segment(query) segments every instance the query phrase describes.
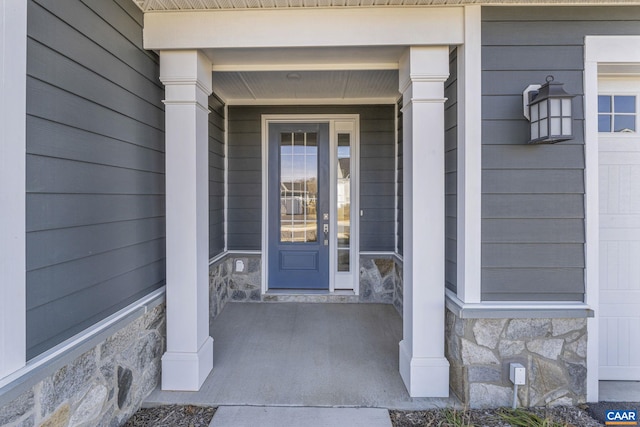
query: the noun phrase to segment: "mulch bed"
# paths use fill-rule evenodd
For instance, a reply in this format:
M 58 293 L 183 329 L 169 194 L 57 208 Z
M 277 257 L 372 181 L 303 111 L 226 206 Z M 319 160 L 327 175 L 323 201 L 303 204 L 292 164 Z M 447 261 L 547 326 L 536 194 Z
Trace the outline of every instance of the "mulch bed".
M 422 411 L 402 411 L 390 410 L 390 416 L 394 427 L 455 427 L 471 425 L 477 427 L 512 427 L 512 425 L 501 419 L 498 415 L 499 409 L 473 409 L 461 410 L 456 413 L 458 421 L 463 422 L 453 423 L 447 421 L 453 411 L 442 409 Z M 549 418 L 563 426 L 570 427 L 600 427 L 602 424 L 590 416 L 586 411 L 586 407 L 559 406 L 550 408 L 532 408 L 527 410 L 543 418 Z
M 460 410 L 455 414 L 463 419 L 464 423 L 448 423 L 446 418 L 451 416 L 452 409 L 447 416 L 445 408 L 422 411 L 403 411 L 393 410 L 389 411 L 393 427 L 458 427 L 462 425 L 470 425 L 478 427 L 510 427 L 512 426 L 499 418 L 497 409 L 469 410 Z M 143 408 L 134 414 L 125 425 L 125 427 L 208 427 L 215 413 L 216 408 L 187 405 L 169 405 L 150 408 Z M 549 408 L 535 408 L 530 411 L 544 418 L 548 417 L 564 426 L 571 427 L 598 427 L 603 425 L 590 416 L 586 405 L 581 407 L 564 406 Z
M 208 427 L 217 408 L 186 405 L 169 405 L 149 408 L 141 408 L 126 422 L 125 427 Z

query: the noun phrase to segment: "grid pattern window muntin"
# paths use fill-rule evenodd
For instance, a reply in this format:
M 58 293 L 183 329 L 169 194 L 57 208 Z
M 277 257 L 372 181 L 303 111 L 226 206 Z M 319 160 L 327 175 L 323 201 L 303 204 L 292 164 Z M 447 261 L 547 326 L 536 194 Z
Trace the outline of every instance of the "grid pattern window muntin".
M 636 95 L 626 94 L 622 95 L 610 94 L 603 94 L 598 96 L 598 131 L 601 133 L 636 133 L 637 129 L 638 105 L 637 107 L 638 98 Z
M 531 139 L 545 138 L 551 136 L 569 136 L 572 134 L 571 111 L 571 99 L 550 99 L 532 105 L 530 110 L 531 118 Z M 549 127 L 549 119 L 551 123 Z
M 280 206 L 280 241 L 287 243 L 303 243 L 318 242 L 317 227 L 318 169 L 318 134 L 311 132 L 287 132 L 280 135 L 280 189 L 281 193 Z

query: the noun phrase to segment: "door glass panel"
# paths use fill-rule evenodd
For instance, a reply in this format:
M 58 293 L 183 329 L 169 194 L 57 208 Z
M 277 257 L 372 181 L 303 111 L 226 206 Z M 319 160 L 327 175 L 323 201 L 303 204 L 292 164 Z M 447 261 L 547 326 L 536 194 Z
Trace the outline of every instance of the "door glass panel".
M 318 156 L 317 133 L 294 132 L 294 133 L 280 133 L 280 236 L 281 242 L 294 243 L 317 242 L 317 213 L 316 209 L 318 189 Z
M 351 135 L 347 133 L 338 133 L 337 162 L 337 241 L 337 264 L 339 272 L 350 272 L 350 233 L 351 229 L 350 218 L 351 152 Z

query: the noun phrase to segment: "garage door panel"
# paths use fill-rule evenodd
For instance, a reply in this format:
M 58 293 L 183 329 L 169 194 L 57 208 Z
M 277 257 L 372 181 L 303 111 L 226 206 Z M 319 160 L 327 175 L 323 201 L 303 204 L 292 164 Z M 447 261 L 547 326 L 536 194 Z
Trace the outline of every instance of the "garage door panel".
M 608 165 L 637 165 L 640 161 L 640 152 L 632 152 L 620 150 L 619 152 L 608 152 L 608 151 L 600 153 L 601 160 L 601 164 Z M 620 156 L 621 153 L 624 156 Z
M 599 138 L 599 175 L 600 246 L 600 295 L 598 312 L 600 329 L 600 380 L 640 380 L 640 135 L 627 133 L 622 134 L 600 133 Z M 640 103 L 640 78 L 635 80 L 625 79 L 623 85 L 619 80 L 599 79 L 599 90 L 606 95 L 621 93 L 636 95 L 636 101 Z M 636 104 L 636 112 L 640 111 L 640 104 Z
M 629 229 L 634 230 L 640 222 L 640 215 L 631 214 L 627 215 L 620 215 L 600 214 L 600 226 L 604 231 L 608 231 L 610 229 L 620 228 L 621 229 Z
M 617 303 L 600 303 L 600 311 L 601 317 L 604 317 L 608 319 L 618 320 L 625 319 L 635 319 L 640 308 L 640 304 L 621 304 Z
M 640 148 L 637 143 L 637 138 L 632 135 L 620 135 L 622 136 L 606 137 L 599 137 L 599 149 L 600 153 L 613 152 L 640 152 Z
M 610 241 L 602 240 L 600 246 L 600 279 L 601 301 L 607 296 L 606 292 L 613 289 L 640 290 L 640 242 Z M 618 295 L 620 303 L 624 303 L 628 301 L 631 296 Z
M 633 228 L 610 228 L 602 231 L 600 238 L 605 241 L 617 241 L 629 243 L 629 244 L 640 241 L 640 230 Z

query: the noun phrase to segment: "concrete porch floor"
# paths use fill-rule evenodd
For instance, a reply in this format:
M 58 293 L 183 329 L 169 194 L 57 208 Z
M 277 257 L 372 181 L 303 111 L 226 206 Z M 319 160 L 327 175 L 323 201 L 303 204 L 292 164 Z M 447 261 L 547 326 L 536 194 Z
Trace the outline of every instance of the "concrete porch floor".
M 458 405 L 456 398 L 410 398 L 398 371 L 398 344 L 402 336 L 402 320 L 392 305 L 379 304 L 245 303 L 229 303 L 215 320 L 210 331 L 214 341 L 214 368 L 199 392 L 176 392 L 156 390 L 146 399 L 145 406 L 164 404 L 287 406 L 342 407 L 372 407 L 396 409 L 422 409 Z

